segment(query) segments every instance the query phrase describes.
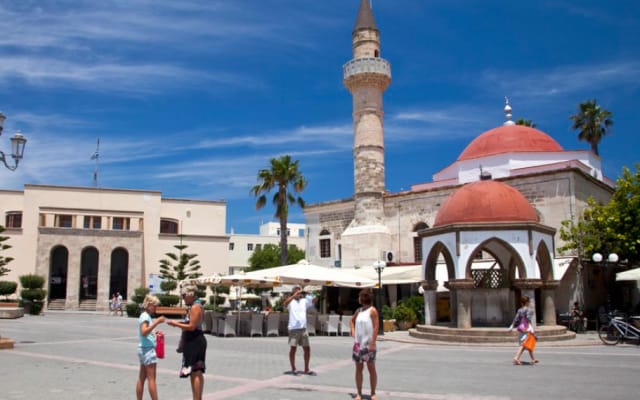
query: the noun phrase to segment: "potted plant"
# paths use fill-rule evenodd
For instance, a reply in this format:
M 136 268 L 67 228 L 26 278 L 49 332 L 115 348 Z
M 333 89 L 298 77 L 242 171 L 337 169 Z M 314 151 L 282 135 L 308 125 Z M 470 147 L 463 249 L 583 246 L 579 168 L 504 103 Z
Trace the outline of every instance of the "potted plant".
M 383 331 L 386 332 L 391 332 L 396 330 L 396 321 L 393 317 L 393 309 L 387 305 L 382 306 L 383 324 Z
M 16 292 L 17 288 L 17 282 L 11 281 L 0 281 L 0 296 L 5 296 L 6 299 L 0 300 L 0 306 L 11 307 L 18 307 L 18 303 L 10 300 L 8 297 Z
M 393 312 L 393 315 L 400 330 L 406 330 L 414 326 L 417 319 L 415 311 L 413 309 L 401 302 L 400 302 Z

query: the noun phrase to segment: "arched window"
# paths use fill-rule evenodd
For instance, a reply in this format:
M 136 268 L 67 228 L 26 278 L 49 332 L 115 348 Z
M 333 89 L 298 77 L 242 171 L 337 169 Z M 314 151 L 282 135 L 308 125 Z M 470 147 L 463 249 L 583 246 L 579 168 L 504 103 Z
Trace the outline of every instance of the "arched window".
M 329 230 L 324 229 L 320 232 L 319 239 L 320 258 L 331 258 L 331 236 Z
M 420 223 L 415 224 L 413 229 L 414 235 L 413 239 L 414 251 L 414 261 L 420 263 L 421 263 L 422 259 L 422 237 L 417 236 L 417 232 L 424 229 L 428 228 L 427 224 L 423 222 L 418 222 Z
M 172 219 L 162 218 L 160 224 L 160 233 L 165 234 L 178 234 L 178 221 Z
M 117 292 L 121 294 L 125 299 L 127 298 L 128 282 L 128 271 L 129 255 L 127 250 L 119 247 L 113 250 L 111 254 L 111 263 L 110 286 L 109 296 L 110 296 Z

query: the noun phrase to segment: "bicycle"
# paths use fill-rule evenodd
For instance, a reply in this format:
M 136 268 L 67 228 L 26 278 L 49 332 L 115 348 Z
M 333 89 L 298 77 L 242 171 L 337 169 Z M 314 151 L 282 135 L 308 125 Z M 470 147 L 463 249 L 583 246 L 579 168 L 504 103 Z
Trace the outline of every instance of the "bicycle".
M 624 317 L 619 316 L 614 313 L 609 313 L 609 320 L 608 324 L 601 326 L 598 331 L 599 338 L 606 345 L 615 345 L 626 339 L 627 340 L 636 340 L 640 346 L 640 330 L 624 320 Z

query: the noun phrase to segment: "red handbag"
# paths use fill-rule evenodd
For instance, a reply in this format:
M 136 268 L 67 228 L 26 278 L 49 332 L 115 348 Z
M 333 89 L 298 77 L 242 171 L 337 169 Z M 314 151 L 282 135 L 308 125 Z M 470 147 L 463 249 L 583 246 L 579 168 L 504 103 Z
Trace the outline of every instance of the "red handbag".
M 159 359 L 163 359 L 165 355 L 165 338 L 163 333 L 161 332 L 157 332 L 156 335 L 156 354 Z

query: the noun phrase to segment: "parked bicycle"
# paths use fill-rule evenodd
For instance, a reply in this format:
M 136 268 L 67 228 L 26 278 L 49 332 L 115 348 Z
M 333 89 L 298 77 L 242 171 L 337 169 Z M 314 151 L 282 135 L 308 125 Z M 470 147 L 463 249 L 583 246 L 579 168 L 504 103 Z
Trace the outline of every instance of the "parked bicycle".
M 626 318 L 615 313 L 609 313 L 609 321 L 607 324 L 600 327 L 598 333 L 600 338 L 605 345 L 615 345 L 625 340 L 636 340 L 640 346 L 640 330 L 624 319 Z

